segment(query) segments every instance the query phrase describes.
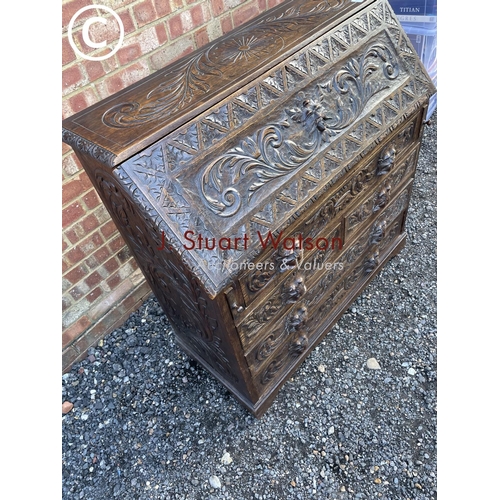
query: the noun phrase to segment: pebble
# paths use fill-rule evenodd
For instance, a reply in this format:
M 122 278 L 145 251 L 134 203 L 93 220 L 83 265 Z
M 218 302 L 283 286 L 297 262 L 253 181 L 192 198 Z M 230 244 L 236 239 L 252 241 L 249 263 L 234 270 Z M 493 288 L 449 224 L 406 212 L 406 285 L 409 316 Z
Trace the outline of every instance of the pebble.
M 329 427 L 328 431 L 328 435 L 330 435 L 334 434 L 335 430 L 334 426 L 330 426 L 332 427 Z
M 214 475 L 209 478 L 209 482 L 212 488 L 218 489 L 222 486 L 219 478 L 215 475 Z
M 374 358 L 369 358 L 366 363 L 367 368 L 371 369 L 372 370 L 380 370 L 381 368 L 379 362 Z
M 326 369 L 325 365 L 321 364 L 318 367 L 318 371 L 322 373 L 323 373 L 327 370 Z
M 66 414 L 70 412 L 73 409 L 74 405 L 74 404 L 68 401 L 66 401 L 62 403 L 62 414 Z
M 416 372 L 414 368 L 409 368 L 408 372 L 407 373 L 412 376 L 413 376 L 417 373 Z
M 232 463 L 233 461 L 233 460 L 228 452 L 225 452 L 222 457 L 221 460 L 221 461 L 224 465 L 228 465 Z

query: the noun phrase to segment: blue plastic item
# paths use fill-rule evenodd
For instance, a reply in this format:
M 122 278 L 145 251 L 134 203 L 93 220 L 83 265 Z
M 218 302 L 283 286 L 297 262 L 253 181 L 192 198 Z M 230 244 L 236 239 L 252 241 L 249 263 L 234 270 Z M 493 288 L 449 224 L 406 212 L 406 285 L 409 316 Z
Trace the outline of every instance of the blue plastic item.
M 436 88 L 437 88 L 437 0 L 388 0 L 415 49 L 419 55 Z M 437 105 L 437 93 L 430 100 L 426 119 L 429 119 Z

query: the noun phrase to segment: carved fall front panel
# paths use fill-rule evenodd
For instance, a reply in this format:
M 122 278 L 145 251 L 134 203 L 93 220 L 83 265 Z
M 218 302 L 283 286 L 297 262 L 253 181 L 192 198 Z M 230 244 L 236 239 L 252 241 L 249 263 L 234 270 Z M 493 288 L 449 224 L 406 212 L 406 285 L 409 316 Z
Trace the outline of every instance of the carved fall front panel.
M 416 64 L 406 36 L 378 2 L 372 9 L 327 33 L 254 83 L 122 165 L 125 170 L 168 222 L 166 236 L 169 244 L 181 253 L 185 253 L 186 231 L 209 238 L 232 237 L 249 237 L 248 249 L 207 250 L 194 248 L 185 259 L 210 293 L 214 295 L 235 275 L 238 264 L 263 251 L 258 235 L 285 228 L 292 215 L 306 209 L 310 199 L 324 191 L 329 183 L 340 177 L 367 151 L 405 119 L 426 95 L 427 85 L 407 70 L 409 65 Z M 254 46 L 257 51 L 265 51 L 264 45 L 252 38 L 226 39 L 224 53 L 236 55 L 237 48 Z M 133 114 L 119 118 L 115 113 L 113 120 L 126 124 Z M 166 104 L 159 89 L 158 102 Z M 189 209 L 193 206 L 200 207 L 196 213 Z M 184 78 L 197 77 L 184 72 Z

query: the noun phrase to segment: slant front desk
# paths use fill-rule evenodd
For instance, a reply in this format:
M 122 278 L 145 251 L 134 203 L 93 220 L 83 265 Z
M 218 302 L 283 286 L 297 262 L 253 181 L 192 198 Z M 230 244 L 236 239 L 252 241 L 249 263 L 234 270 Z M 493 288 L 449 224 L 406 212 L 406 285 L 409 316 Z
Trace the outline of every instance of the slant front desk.
M 200 363 L 257 417 L 263 415 L 276 393 L 386 262 L 403 248 L 406 239 L 405 224 L 428 100 L 435 90 L 418 57 L 386 0 L 349 1 L 345 0 L 295 0 L 285 2 L 169 66 L 64 121 L 63 141 L 72 146 L 138 263 L 172 325 L 179 346 Z

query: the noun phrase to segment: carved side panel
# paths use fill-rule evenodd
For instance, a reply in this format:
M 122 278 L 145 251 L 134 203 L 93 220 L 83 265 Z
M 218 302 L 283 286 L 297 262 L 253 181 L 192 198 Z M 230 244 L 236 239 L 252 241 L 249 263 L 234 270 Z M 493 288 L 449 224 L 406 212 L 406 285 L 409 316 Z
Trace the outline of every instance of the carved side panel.
M 224 380 L 237 385 L 242 382 L 235 366 L 234 352 L 228 351 L 229 345 L 224 339 L 226 328 L 215 305 L 201 288 L 198 282 L 167 244 L 163 249 L 159 250 L 162 241 L 161 218 L 146 204 L 139 191 L 133 188 L 131 179 L 119 168 L 115 169 L 114 175 L 97 167 L 90 174 L 94 180 L 96 188 L 130 248 L 177 334 L 189 348 L 212 367 Z M 130 197 L 127 191 L 122 189 L 122 185 L 128 186 L 135 197 Z M 139 213 L 139 208 L 150 213 Z

